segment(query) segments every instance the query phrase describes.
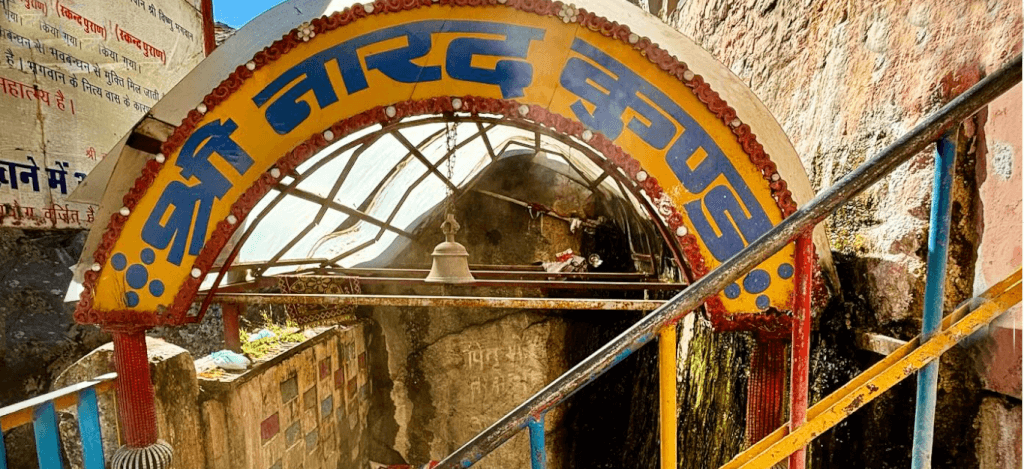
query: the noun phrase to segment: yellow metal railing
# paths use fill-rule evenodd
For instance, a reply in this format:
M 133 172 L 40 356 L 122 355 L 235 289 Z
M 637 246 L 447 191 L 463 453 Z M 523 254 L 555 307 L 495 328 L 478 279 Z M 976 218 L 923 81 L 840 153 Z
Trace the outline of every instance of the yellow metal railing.
M 1021 301 L 1021 268 L 978 297 L 963 304 L 943 319 L 941 331 L 922 345 L 919 337 L 910 341 L 849 382 L 841 388 L 823 399 L 807 411 L 807 423 L 790 433 L 787 425 L 781 427 L 746 450 L 720 469 L 748 469 L 769 468 L 840 422 L 872 400 L 904 379 L 914 376 L 917 371 L 996 318 L 1004 311 Z

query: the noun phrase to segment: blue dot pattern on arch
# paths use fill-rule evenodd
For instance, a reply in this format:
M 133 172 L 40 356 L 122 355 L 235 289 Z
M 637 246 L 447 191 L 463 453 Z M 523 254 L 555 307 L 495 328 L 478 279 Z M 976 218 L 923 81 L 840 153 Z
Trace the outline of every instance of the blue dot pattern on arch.
M 743 287 L 747 292 L 755 294 L 765 291 L 769 286 L 771 282 L 771 278 L 769 274 L 763 270 L 759 269 L 755 269 L 749 273 L 743 281 Z
M 115 253 L 111 259 L 111 264 L 114 269 L 118 271 L 124 270 L 127 265 L 127 259 L 123 253 Z
M 759 295 L 755 301 L 757 307 L 762 310 L 766 309 L 770 306 L 770 302 L 769 298 L 765 295 Z
M 153 280 L 149 285 L 149 290 L 152 295 L 156 297 L 162 296 L 165 290 L 164 284 L 159 280 Z
M 738 298 L 741 292 L 740 287 L 735 283 L 731 283 L 733 284 L 728 285 L 724 290 L 725 295 L 730 299 L 734 299 Z
M 128 285 L 134 289 L 138 289 L 144 287 L 148 280 L 148 271 L 142 264 L 133 264 L 127 269 L 125 277 Z
M 130 307 L 136 307 L 139 303 L 139 297 L 137 293 L 133 291 L 125 292 L 125 299 L 126 305 Z
M 141 251 L 140 258 L 144 264 L 148 265 L 152 264 L 155 260 L 155 252 L 150 248 L 146 248 Z
M 787 279 L 791 278 L 794 273 L 794 269 L 792 265 L 788 263 L 783 263 L 778 267 L 777 272 L 779 276 L 783 279 Z

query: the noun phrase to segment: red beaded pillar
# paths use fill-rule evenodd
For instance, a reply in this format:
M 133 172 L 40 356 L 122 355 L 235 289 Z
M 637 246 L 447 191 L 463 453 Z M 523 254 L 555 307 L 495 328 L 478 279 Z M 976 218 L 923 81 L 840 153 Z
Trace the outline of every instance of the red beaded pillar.
M 749 445 L 756 442 L 769 434 L 781 425 L 783 417 L 783 405 L 787 396 L 785 391 L 787 370 L 786 339 L 779 337 L 765 337 L 757 334 L 751 357 L 751 369 L 748 383 L 746 429 L 746 438 Z
M 144 467 L 155 469 L 161 469 L 169 467 L 172 457 L 172 450 L 168 444 L 158 439 L 154 390 L 150 376 L 145 331 L 141 328 L 130 327 L 112 330 L 114 349 L 114 362 L 117 375 L 116 387 L 118 411 L 126 445 L 117 450 L 112 458 L 110 468 L 117 469 Z
M 118 409 L 124 430 L 125 442 L 132 447 L 144 447 L 157 442 L 157 431 L 155 411 L 154 391 L 150 376 L 144 329 L 127 332 L 113 332 L 115 367 L 118 375 L 116 385 Z

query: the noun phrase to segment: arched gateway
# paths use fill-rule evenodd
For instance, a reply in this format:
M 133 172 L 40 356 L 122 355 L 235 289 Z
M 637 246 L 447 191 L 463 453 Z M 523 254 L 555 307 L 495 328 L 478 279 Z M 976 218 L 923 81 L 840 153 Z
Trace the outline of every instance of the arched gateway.
M 745 85 L 694 43 L 666 25 L 621 1 L 591 0 L 577 6 L 543 0 L 384 1 L 340 7 L 333 2 L 306 0 L 285 3 L 257 18 L 206 59 L 146 116 L 85 185 L 85 193 L 103 191 L 98 219 L 110 222 L 90 233 L 77 276 L 83 288 L 74 319 L 81 323 L 98 324 L 114 333 L 119 375 L 118 396 L 128 444 L 117 460 L 167 452 L 157 441 L 152 392 L 145 359 L 144 330 L 157 325 L 178 325 L 197 319 L 186 314 L 207 274 L 220 268 L 218 261 L 233 235 L 243 232 L 250 211 L 272 191 L 295 180 L 302 165 L 326 149 L 334 150 L 368 134 L 424 122 L 467 121 L 528 131 L 573 148 L 608 176 L 629 189 L 648 211 L 680 266 L 692 277 L 699 277 L 744 248 L 811 197 L 811 188 L 800 161 L 778 124 Z M 793 246 L 780 252 L 706 304 L 715 326 L 727 330 L 785 330 L 792 292 Z M 449 180 L 455 190 L 470 177 Z M 827 265 L 828 249 L 818 249 Z

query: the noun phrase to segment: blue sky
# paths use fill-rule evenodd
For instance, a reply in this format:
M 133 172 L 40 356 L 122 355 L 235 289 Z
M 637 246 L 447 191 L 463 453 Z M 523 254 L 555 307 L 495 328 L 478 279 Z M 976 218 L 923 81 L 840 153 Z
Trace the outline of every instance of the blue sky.
M 242 26 L 258 15 L 281 2 L 283 0 L 213 0 L 214 12 L 214 20 L 225 23 L 232 27 L 237 28 Z

